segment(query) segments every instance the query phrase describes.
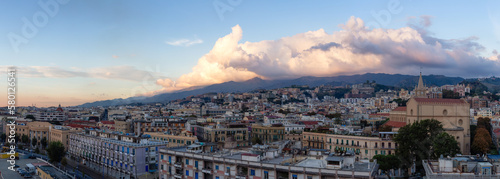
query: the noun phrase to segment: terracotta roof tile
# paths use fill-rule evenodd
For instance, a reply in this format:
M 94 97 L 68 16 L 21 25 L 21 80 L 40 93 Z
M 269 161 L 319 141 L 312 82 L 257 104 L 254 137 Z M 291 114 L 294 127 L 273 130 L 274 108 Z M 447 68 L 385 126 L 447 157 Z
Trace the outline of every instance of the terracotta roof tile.
M 387 126 L 391 126 L 397 128 L 398 128 L 402 127 L 406 125 L 406 122 L 390 121 L 389 121 L 384 124 L 382 125 Z
M 422 103 L 446 103 L 463 104 L 467 102 L 461 99 L 447 99 L 431 98 L 414 98 L 417 102 Z

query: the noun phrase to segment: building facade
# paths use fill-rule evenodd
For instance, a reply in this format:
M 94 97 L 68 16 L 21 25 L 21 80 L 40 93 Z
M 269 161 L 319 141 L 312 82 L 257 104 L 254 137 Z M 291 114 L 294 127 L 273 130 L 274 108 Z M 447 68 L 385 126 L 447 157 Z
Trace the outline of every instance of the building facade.
M 379 137 L 370 137 L 347 135 L 341 135 L 320 133 L 310 132 L 303 132 L 302 146 L 312 149 L 325 149 L 332 152 L 339 151 L 345 151 L 350 150 L 354 151 L 357 155 L 357 160 L 364 159 L 372 159 L 376 155 L 380 154 L 384 155 L 395 154 L 395 150 L 397 147 L 397 143 L 393 142 L 392 137 L 397 133 L 393 132 L 380 132 Z
M 68 153 L 71 158 L 89 167 L 95 171 L 101 173 L 107 177 L 116 178 L 156 178 L 158 169 L 158 151 L 168 145 L 168 141 L 162 141 L 152 140 L 149 135 L 137 136 L 126 134 L 121 134 L 118 132 L 108 132 L 93 130 L 86 130 L 81 133 L 70 134 L 70 145 Z

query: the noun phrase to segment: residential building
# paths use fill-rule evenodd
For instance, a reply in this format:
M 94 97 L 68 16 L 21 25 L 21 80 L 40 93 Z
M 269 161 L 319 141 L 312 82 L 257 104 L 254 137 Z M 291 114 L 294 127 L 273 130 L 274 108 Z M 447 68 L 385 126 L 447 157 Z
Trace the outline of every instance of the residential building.
M 193 144 L 188 146 L 164 149 L 160 149 L 160 179 L 178 178 L 179 179 L 269 179 L 289 178 L 289 179 L 356 178 L 374 178 L 378 167 L 376 161 L 370 162 L 368 161 L 356 162 L 351 154 L 347 154 L 343 156 L 321 154 L 317 156 L 302 156 L 280 155 L 264 148 L 260 149 L 253 148 L 247 151 L 209 152 L 205 146 L 201 144 Z M 276 156 L 269 156 L 272 154 L 277 154 Z
M 157 178 L 158 160 L 159 156 L 158 153 L 159 149 L 164 148 L 168 145 L 168 141 L 160 141 L 151 139 L 150 135 L 135 136 L 132 134 L 123 134 L 119 132 L 110 132 L 88 129 L 83 132 L 79 133 L 70 134 L 70 145 L 68 153 L 71 159 L 76 160 L 89 167 L 95 171 L 101 173 L 107 177 L 120 178 Z
M 442 157 L 437 160 L 423 160 L 422 163 L 424 167 L 426 174 L 426 178 L 432 179 L 449 178 L 500 178 L 500 172 L 498 172 L 498 168 L 493 165 L 490 161 L 495 162 L 498 160 L 498 156 L 494 156 L 489 162 L 486 157 L 472 156 L 463 156 L 459 155 L 455 157 Z
M 282 140 L 284 140 L 285 132 L 285 128 L 284 126 L 280 124 L 276 124 L 268 126 L 257 124 L 253 124 L 252 127 L 252 137 L 256 137 L 260 139 L 264 143 L 268 143 L 277 141 Z
M 311 132 L 303 132 L 302 146 L 312 149 L 325 149 L 331 152 L 353 150 L 357 155 L 355 160 L 368 159 L 372 159 L 374 155 L 383 154 L 381 155 L 395 154 L 395 150 L 398 144 L 391 140 L 396 132 L 379 132 L 379 137 L 370 137 L 350 135 L 342 135 L 321 133 Z
M 191 132 L 187 131 L 182 131 L 181 134 L 177 135 L 170 134 L 158 132 L 154 133 L 155 132 L 147 132 L 144 134 L 150 135 L 152 139 L 162 141 L 168 141 L 168 143 L 167 147 L 175 147 L 188 145 L 193 144 L 198 141 L 197 137 L 192 134 Z

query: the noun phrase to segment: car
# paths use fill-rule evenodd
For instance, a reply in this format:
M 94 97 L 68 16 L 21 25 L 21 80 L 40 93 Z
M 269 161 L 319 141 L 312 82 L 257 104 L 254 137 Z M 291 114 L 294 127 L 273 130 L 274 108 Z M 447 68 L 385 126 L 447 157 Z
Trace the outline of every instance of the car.
M 27 158 L 32 159 L 36 159 L 37 157 L 33 155 L 31 155 Z
M 14 168 L 19 168 L 20 166 L 16 164 L 15 163 Z
M 28 173 L 26 173 L 26 175 L 25 173 L 23 177 L 26 178 L 32 178 L 32 175 Z

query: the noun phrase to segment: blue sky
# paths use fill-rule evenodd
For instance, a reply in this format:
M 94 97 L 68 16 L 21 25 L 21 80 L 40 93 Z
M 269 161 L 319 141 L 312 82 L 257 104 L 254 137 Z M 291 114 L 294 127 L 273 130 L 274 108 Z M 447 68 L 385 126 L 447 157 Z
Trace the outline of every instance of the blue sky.
M 43 0 L 39 1 L 1 1 L 0 6 L 0 32 L 3 36 L 0 41 L 1 66 L 15 65 L 22 69 L 19 73 L 19 97 L 23 106 L 35 103 L 39 106 L 48 106 L 60 103 L 64 105 L 74 105 L 91 101 L 134 96 L 138 88 L 140 93 L 160 90 L 165 87 L 154 83 L 158 79 L 170 79 L 174 81 L 184 75 L 192 72 L 201 57 L 209 53 L 218 39 L 232 33 L 232 27 L 239 25 L 243 32 L 239 43 L 250 42 L 272 41 L 323 28 L 329 34 L 343 30 L 339 25 L 345 23 L 352 16 L 362 19 L 365 23 L 376 22 L 384 29 L 399 29 L 407 26 L 410 17 L 430 16 L 432 24 L 426 28 L 434 37 L 442 39 L 465 39 L 472 36 L 477 37 L 476 42 L 485 48 L 478 54 L 485 57 L 491 56 L 493 50 L 500 50 L 500 37 L 499 30 L 500 15 L 492 9 L 500 5 L 499 1 L 482 1 L 473 3 L 469 1 L 318 1 L 311 2 L 297 1 L 227 1 L 223 0 L 189 1 L 156 1 L 149 3 L 141 1 L 80 1 L 70 0 L 65 4 L 60 4 L 57 12 L 53 17 L 49 15 L 47 23 L 37 28 L 38 32 L 31 38 L 26 38 L 28 43 L 19 45 L 17 52 L 11 43 L 12 33 L 22 36 L 23 18 L 33 21 L 38 12 L 45 12 L 38 2 L 58 2 L 54 1 Z M 390 4 L 399 2 L 400 13 L 390 14 L 391 20 L 386 24 L 379 23 L 373 13 L 388 12 Z M 146 76 L 131 80 L 120 76 L 119 72 L 126 73 L 130 68 Z M 99 77 L 112 67 L 121 67 L 117 73 L 108 77 Z M 194 42 L 190 45 L 169 45 L 183 39 L 187 42 Z M 57 74 L 44 74 L 40 67 L 46 70 L 54 68 Z M 85 72 L 98 71 L 93 75 L 72 73 Z M 256 72 L 257 76 L 273 78 Z M 37 67 L 38 71 L 33 72 L 32 67 Z M 228 11 L 217 11 L 220 7 Z M 6 85 L 2 80 L 1 85 Z

